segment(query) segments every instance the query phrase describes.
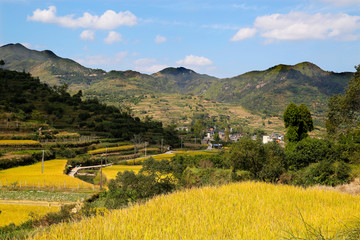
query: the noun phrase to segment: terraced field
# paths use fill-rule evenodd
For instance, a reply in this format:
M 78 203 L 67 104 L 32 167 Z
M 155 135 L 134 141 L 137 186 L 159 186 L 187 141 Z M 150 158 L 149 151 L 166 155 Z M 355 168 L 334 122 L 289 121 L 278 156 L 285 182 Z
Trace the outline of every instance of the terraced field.
M 76 178 L 70 177 L 63 173 L 67 160 L 63 159 L 58 159 L 54 160 L 45 161 L 44 164 L 43 173 L 41 173 L 41 167 L 42 163 L 40 162 L 32 165 L 13 168 L 0 171 L 0 187 L 25 188 L 29 188 L 51 190 L 71 190 L 69 189 L 78 190 L 93 190 L 93 185 L 82 181 Z

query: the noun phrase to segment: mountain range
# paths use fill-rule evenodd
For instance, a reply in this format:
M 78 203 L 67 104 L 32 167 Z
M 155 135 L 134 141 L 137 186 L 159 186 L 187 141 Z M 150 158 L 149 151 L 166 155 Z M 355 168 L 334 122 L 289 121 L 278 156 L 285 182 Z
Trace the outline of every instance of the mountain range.
M 172 94 L 199 95 L 218 102 L 238 104 L 253 112 L 269 114 L 281 114 L 290 102 L 307 105 L 316 116 L 324 116 L 327 105 L 327 99 L 334 94 L 342 93 L 353 75 L 352 72 L 336 73 L 323 70 L 311 62 L 304 62 L 294 65 L 286 65 L 280 64 L 263 71 L 253 71 L 230 78 L 218 78 L 204 74 L 199 74 L 192 70 L 181 67 L 177 68 L 166 68 L 159 72 L 149 75 L 130 70 L 126 71 L 111 71 L 107 72 L 103 70 L 87 68 L 70 59 L 61 58 L 49 50 L 41 51 L 31 50 L 20 44 L 10 44 L 0 47 L 0 58 L 5 61 L 4 69 L 29 72 L 35 77 L 39 77 L 41 81 L 53 85 L 67 84 L 73 92 L 82 90 L 85 97 L 96 97 L 100 100 L 110 103 L 124 104 L 131 103 L 136 104 L 138 98 L 145 95 Z

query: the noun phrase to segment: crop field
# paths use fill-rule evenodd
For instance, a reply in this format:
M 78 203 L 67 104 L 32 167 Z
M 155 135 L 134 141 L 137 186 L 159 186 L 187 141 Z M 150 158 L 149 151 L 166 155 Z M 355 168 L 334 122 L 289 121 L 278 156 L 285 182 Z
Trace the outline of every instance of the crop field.
M 57 203 L 52 205 L 45 202 L 38 202 L 34 203 L 28 202 L 23 202 L 25 201 L 15 203 L 15 205 L 13 201 L 9 204 L 0 201 L 0 226 L 4 226 L 13 223 L 17 225 L 28 220 L 32 217 L 39 217 L 44 215 L 49 212 L 54 212 L 59 211 L 60 207 Z
M 82 201 L 89 197 L 93 193 L 77 192 L 56 192 L 34 191 L 30 190 L 26 191 L 8 191 L 2 190 L 4 191 L 0 191 L 0 201 L 3 200 L 22 200 L 35 201 L 58 202 L 73 202 Z
M 126 145 L 124 146 L 114 147 L 110 147 L 106 149 L 107 148 L 101 148 L 89 151 L 87 152 L 90 154 L 100 154 L 108 152 L 106 153 L 121 151 L 124 151 L 134 149 L 134 145 Z
M 79 179 L 68 176 L 63 173 L 67 160 L 57 160 L 44 161 L 44 170 L 42 175 L 41 170 L 41 162 L 32 165 L 13 168 L 0 171 L 0 188 L 5 186 L 13 188 L 28 188 L 52 190 L 77 189 L 93 189 L 93 185 L 82 181 Z
M 183 154 L 191 156 L 200 155 L 211 155 L 215 153 L 216 152 L 200 151 L 173 151 L 174 154 Z
M 256 239 L 280 239 L 288 237 L 290 233 L 298 237 L 305 237 L 306 226 L 310 226 L 321 232 L 325 239 L 332 237 L 350 221 L 360 217 L 360 197 L 331 191 L 325 191 L 310 189 L 306 189 L 283 185 L 275 185 L 264 183 L 244 182 L 215 187 L 209 187 L 187 190 L 168 195 L 159 196 L 143 204 L 137 204 L 127 208 L 110 212 L 103 217 L 93 217 L 74 223 L 62 224 L 51 227 L 50 231 L 38 232 L 34 239 L 65 239 L 67 235 L 72 239 L 245 239 L 249 240 Z
M 33 140 L 0 140 L 0 146 L 31 146 L 37 146 L 41 144 L 37 141 Z
M 135 166 L 127 165 L 114 165 L 112 166 L 103 168 L 103 174 L 105 174 L 107 179 L 109 180 L 111 179 L 115 179 L 118 172 L 131 171 L 138 173 L 139 171 L 142 167 L 141 165 L 133 165 Z

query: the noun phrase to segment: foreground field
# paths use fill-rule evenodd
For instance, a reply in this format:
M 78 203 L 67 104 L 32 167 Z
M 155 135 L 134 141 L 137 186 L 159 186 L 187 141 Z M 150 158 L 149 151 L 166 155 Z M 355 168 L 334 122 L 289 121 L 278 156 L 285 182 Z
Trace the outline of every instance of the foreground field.
M 6 187 L 4 186 L 15 188 L 32 188 L 46 190 L 66 190 L 75 189 L 73 190 L 82 189 L 93 190 L 93 185 L 82 181 L 76 178 L 70 177 L 63 173 L 67 160 L 52 160 L 44 162 L 44 170 L 42 175 L 41 170 L 41 162 L 28 166 L 18 167 L 0 171 L 0 187 Z
M 20 201 L 0 201 L 0 226 L 4 226 L 13 223 L 16 225 L 26 221 L 34 217 L 39 217 L 44 215 L 49 212 L 54 212 L 59 211 L 61 205 L 55 204 L 50 204 L 46 202 L 42 202 Z
M 126 209 L 113 211 L 104 217 L 97 217 L 86 219 L 78 223 L 66 224 L 51 227 L 50 232 L 39 233 L 34 239 L 279 239 L 292 233 L 299 236 L 305 236 L 305 226 L 304 221 L 316 229 L 321 231 L 325 237 L 333 236 L 349 221 L 360 217 L 360 197 L 335 192 L 310 189 L 305 189 L 289 186 L 260 183 L 246 182 L 217 187 L 210 187 L 188 190 L 164 196 L 157 197 L 142 205 L 135 205 Z

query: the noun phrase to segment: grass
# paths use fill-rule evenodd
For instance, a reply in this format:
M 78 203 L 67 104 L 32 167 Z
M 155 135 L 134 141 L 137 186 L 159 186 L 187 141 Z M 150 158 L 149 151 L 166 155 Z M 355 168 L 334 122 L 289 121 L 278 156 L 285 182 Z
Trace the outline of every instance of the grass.
M 103 174 L 105 174 L 107 179 L 109 180 L 111 179 L 115 179 L 118 172 L 123 172 L 127 170 L 128 171 L 133 171 L 137 174 L 142 167 L 141 165 L 133 165 L 135 166 L 127 165 L 114 165 L 112 166 L 103 168 Z
M 269 240 L 290 237 L 290 233 L 296 237 L 306 237 L 308 225 L 320 232 L 324 239 L 330 239 L 343 229 L 345 224 L 360 216 L 360 197 L 335 192 L 310 189 L 304 189 L 291 186 L 249 182 L 245 182 L 215 187 L 209 187 L 187 190 L 168 195 L 159 196 L 143 204 L 137 204 L 128 208 L 114 211 L 107 214 L 103 217 L 88 218 L 76 223 L 62 224 L 52 227 L 48 230 L 37 234 L 34 239 L 138 239 L 265 239 Z
M 12 188 L 20 188 L 20 184 L 22 188 L 33 188 L 45 190 L 64 190 L 66 187 L 68 191 L 70 188 L 77 189 L 93 189 L 93 186 L 76 178 L 70 177 L 63 173 L 67 160 L 63 159 L 44 161 L 44 170 L 42 175 L 41 170 L 41 162 L 32 165 L 13 168 L 0 171 L 0 186 L 2 187 L 6 186 Z
M 30 219 L 33 217 L 39 217 L 44 215 L 49 212 L 56 212 L 60 210 L 60 206 L 49 206 L 49 204 L 45 203 L 43 204 L 31 205 L 27 203 L 25 204 L 4 204 L 0 202 L 0 208 L 1 212 L 0 217 L 0 226 L 4 226 L 9 224 L 12 223 L 16 225 L 17 225 Z

